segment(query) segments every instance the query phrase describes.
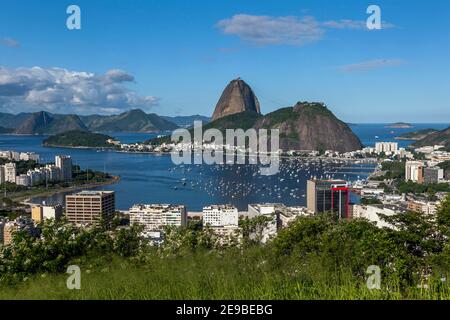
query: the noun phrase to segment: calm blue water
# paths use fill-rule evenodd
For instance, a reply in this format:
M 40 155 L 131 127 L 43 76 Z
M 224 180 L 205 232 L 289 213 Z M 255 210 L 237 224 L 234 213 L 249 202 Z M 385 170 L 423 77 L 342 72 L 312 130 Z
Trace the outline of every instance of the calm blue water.
M 430 128 L 440 130 L 446 129 L 449 125 L 448 123 L 437 124 L 436 123 L 432 124 L 413 124 L 412 128 L 399 129 L 397 128 L 386 128 L 386 124 L 358 124 L 350 126 L 354 133 L 359 137 L 362 142 L 364 146 L 374 146 L 376 142 L 382 141 L 385 142 L 393 141 L 398 143 L 400 147 L 405 147 L 412 143 L 412 141 L 399 140 L 395 140 L 395 138 L 405 133 L 417 131 Z M 378 135 L 379 139 L 374 138 Z
M 248 203 L 265 202 L 282 202 L 289 205 L 305 205 L 306 180 L 314 176 L 318 178 L 328 176 L 350 180 L 364 179 L 373 170 L 373 166 L 359 165 L 348 163 L 327 164 L 322 162 L 283 161 L 279 175 L 271 176 L 261 176 L 258 172 L 258 166 L 249 165 L 245 166 L 231 165 L 218 166 L 196 165 L 174 166 L 169 155 L 117 153 L 110 151 L 98 151 L 84 149 L 50 148 L 41 146 L 44 136 L 18 136 L 0 135 L 0 150 L 32 151 L 40 154 L 42 163 L 53 161 L 56 154 L 66 154 L 71 155 L 75 163 L 84 168 L 110 172 L 121 177 L 121 182 L 101 189 L 116 191 L 117 207 L 124 210 L 136 203 L 177 203 L 186 204 L 189 210 L 200 210 L 205 205 L 217 203 L 231 203 L 244 210 Z M 394 141 L 394 138 L 402 133 L 428 128 L 443 129 L 449 125 L 443 124 L 419 124 L 410 129 L 391 129 L 382 124 L 359 124 L 351 128 L 359 136 L 364 145 L 374 145 L 375 141 Z M 155 136 L 154 134 L 126 133 L 111 133 L 110 135 L 128 143 L 142 141 Z M 35 199 L 35 201 L 42 201 L 63 203 L 64 193 L 45 199 Z M 409 141 L 398 141 L 401 146 L 409 145 Z M 379 136 L 378 140 L 374 136 Z

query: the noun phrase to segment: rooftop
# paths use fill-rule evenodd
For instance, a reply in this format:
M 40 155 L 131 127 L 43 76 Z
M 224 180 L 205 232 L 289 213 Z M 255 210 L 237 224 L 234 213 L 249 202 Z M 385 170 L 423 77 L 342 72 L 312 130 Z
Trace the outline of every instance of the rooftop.
M 83 190 L 73 195 L 82 196 L 100 196 L 108 194 L 112 194 L 115 192 L 113 191 L 97 191 Z

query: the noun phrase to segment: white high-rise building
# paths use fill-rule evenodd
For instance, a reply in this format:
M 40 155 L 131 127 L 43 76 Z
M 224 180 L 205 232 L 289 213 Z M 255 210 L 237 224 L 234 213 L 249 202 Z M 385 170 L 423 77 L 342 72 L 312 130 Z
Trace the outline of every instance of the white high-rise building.
M 375 147 L 376 153 L 380 154 L 381 152 L 388 153 L 397 153 L 398 149 L 398 143 L 396 142 L 377 142 L 375 145 Z
M 57 167 L 53 165 L 46 165 L 45 169 L 46 171 L 48 181 L 52 181 L 53 182 L 61 180 L 60 175 L 60 169 Z
M 238 226 L 239 216 L 237 208 L 233 206 L 229 205 L 214 205 L 208 206 L 203 208 L 203 224 L 208 226 L 215 227 Z
M 56 167 L 60 168 L 60 179 L 63 181 L 71 181 L 72 179 L 72 160 L 70 156 L 58 155 L 55 157 L 55 161 Z
M 5 181 L 7 182 L 16 183 L 16 164 L 14 163 L 8 163 L 4 165 L 5 177 Z
M 424 181 L 423 171 L 424 165 L 422 162 L 418 161 L 407 161 L 405 165 L 405 181 L 410 181 L 418 183 L 423 183 Z
M 144 226 L 144 232 L 161 231 L 164 226 L 187 226 L 187 214 L 186 207 L 182 205 L 154 204 L 137 204 L 129 209 L 130 221 L 130 225 L 137 224 Z

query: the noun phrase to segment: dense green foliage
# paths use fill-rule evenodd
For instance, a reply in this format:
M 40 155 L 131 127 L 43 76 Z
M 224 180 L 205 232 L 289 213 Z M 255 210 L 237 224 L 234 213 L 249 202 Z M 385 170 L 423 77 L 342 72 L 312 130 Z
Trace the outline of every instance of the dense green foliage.
M 123 257 L 129 257 L 137 254 L 144 243 L 138 235 L 141 229 L 137 227 L 132 227 L 127 230 L 119 229 L 114 235 L 100 223 L 90 228 L 77 227 L 64 221 L 47 220 L 36 227 L 40 237 L 25 231 L 15 232 L 12 245 L 0 249 L 0 282 L 13 283 L 34 274 L 57 272 L 63 272 L 71 260 L 87 255 L 95 256 L 117 254 Z
M 88 183 L 103 182 L 108 181 L 106 180 L 111 179 L 111 175 L 107 173 L 96 171 L 89 169 L 84 170 L 80 170 L 78 166 L 77 166 L 73 172 L 73 178 L 72 183 L 77 185 L 82 184 Z
M 450 170 L 450 160 L 448 160 L 443 162 L 437 165 L 439 166 L 439 167 L 445 170 L 445 171 Z
M 363 205 L 369 205 L 378 204 L 382 204 L 382 203 L 379 199 L 375 198 L 370 198 L 364 197 L 360 199 L 360 203 Z
M 14 183 L 9 182 L 5 182 L 5 183 L 0 184 L 0 191 L 2 192 L 6 192 L 7 194 L 11 193 L 15 193 L 25 191 L 29 189 L 25 186 L 17 185 Z
M 387 179 L 404 179 L 405 177 L 405 162 L 401 161 L 383 161 L 381 170 L 386 172 L 383 176 L 378 176 L 372 179 L 376 180 L 380 180 L 381 181 Z
M 78 147 L 103 148 L 110 148 L 114 146 L 107 142 L 108 139 L 114 139 L 107 135 L 96 133 L 89 132 L 85 131 L 69 131 L 51 136 L 43 141 L 43 145 L 48 146 L 55 146 Z
M 254 112 L 243 112 L 239 113 L 226 116 L 211 122 L 203 126 L 203 131 L 207 130 L 211 128 L 215 128 L 220 130 L 224 132 L 227 129 L 237 129 L 237 128 L 245 130 L 252 128 L 258 119 L 262 118 L 262 116 Z
M 251 233 L 268 221 L 241 221 L 243 242 L 220 245 L 210 228 L 201 228 L 200 223 L 192 223 L 184 228 L 168 228 L 164 244 L 159 247 L 148 247 L 138 236 L 139 230 L 135 228 L 109 231 L 101 227 L 82 229 L 59 222 L 50 221 L 41 225 L 41 241 L 22 232 L 16 235 L 13 245 L 2 250 L 3 257 L 0 261 L 0 276 L 3 286 L 0 292 L 2 298 L 12 298 L 155 299 L 404 299 L 450 299 L 450 285 L 441 279 L 450 275 L 450 197 L 441 206 L 436 217 L 415 213 L 384 217 L 396 229 L 381 229 L 363 219 L 338 221 L 334 216 L 326 214 L 313 217 L 300 217 L 265 246 L 259 245 Z M 66 276 L 57 274 L 64 271 L 68 264 L 80 265 L 82 272 L 82 289 L 71 291 L 65 288 Z M 367 268 L 373 264 L 381 268 L 381 290 L 370 290 L 366 288 Z M 428 289 L 417 288 L 425 283 Z
M 420 194 L 424 193 L 433 194 L 437 192 L 450 192 L 450 185 L 447 183 L 439 183 L 425 184 L 421 184 L 415 183 L 411 181 L 406 182 L 404 181 L 400 181 L 397 186 L 398 191 L 401 193 L 409 193 Z
M 30 160 L 24 161 L 26 160 L 12 161 L 7 159 L 1 158 L 0 159 L 0 165 L 3 165 L 7 163 L 12 162 L 16 164 L 16 174 L 26 174 L 28 170 L 32 170 L 39 166 L 38 165 L 34 160 Z
M 265 121 L 264 128 L 270 129 L 271 128 L 275 125 L 283 122 L 290 121 L 294 121 L 298 119 L 299 114 L 294 112 L 294 108 L 292 107 L 285 107 L 287 108 L 282 108 L 267 114 L 264 118 Z

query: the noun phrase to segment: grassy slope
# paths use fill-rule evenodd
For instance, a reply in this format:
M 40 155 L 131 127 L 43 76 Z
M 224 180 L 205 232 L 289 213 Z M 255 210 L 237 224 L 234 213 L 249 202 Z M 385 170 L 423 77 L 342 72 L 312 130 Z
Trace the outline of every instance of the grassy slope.
M 297 274 L 283 272 L 284 266 L 274 269 L 267 268 L 263 259 L 256 254 L 252 256 L 241 256 L 237 254 L 227 254 L 223 257 L 210 253 L 202 253 L 180 257 L 160 258 L 155 257 L 147 263 L 140 265 L 116 258 L 111 261 L 82 263 L 81 290 L 67 290 L 66 285 L 67 275 L 49 275 L 33 278 L 16 287 L 2 288 L 0 292 L 0 299 L 179 299 L 345 299 L 450 299 L 450 286 L 439 292 L 431 288 L 427 290 L 413 289 L 402 295 L 396 290 L 368 290 L 363 280 L 347 277 L 344 272 L 326 278 L 320 264 L 311 261 L 299 267 Z

